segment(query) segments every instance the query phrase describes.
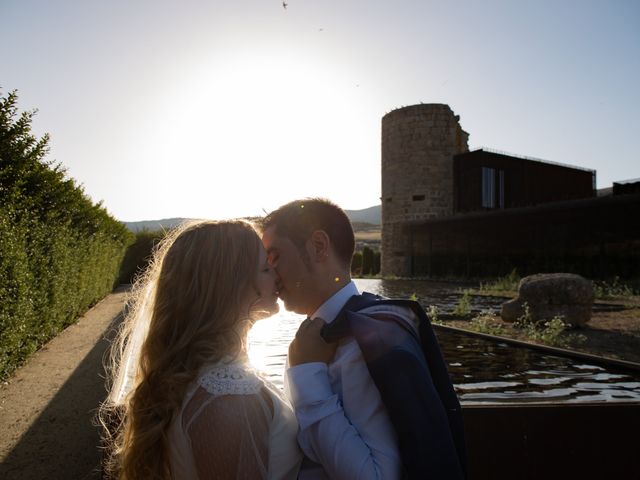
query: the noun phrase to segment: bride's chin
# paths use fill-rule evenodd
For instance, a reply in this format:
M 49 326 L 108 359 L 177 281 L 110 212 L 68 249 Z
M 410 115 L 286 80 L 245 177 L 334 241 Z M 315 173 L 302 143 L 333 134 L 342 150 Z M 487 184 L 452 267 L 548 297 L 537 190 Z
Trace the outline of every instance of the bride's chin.
M 268 310 L 270 316 L 277 314 L 279 311 L 279 305 L 277 301 L 277 296 L 276 298 L 271 305 L 270 304 L 267 310 Z
M 272 316 L 279 312 L 279 304 L 274 299 L 274 302 L 268 305 L 262 305 L 256 308 L 251 312 L 251 316 L 252 322 L 254 322 L 271 317 Z

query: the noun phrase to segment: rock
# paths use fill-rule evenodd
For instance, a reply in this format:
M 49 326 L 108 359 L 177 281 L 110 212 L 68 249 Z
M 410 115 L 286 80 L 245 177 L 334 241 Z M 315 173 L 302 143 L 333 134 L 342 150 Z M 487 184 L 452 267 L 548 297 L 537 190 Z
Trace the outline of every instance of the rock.
M 561 317 L 565 323 L 574 326 L 581 326 L 587 323 L 591 317 L 591 310 L 594 298 L 593 285 L 590 281 L 578 275 L 566 273 L 553 273 L 551 274 L 537 274 L 526 277 L 521 280 L 518 289 L 518 297 L 503 304 L 501 314 L 504 321 L 513 322 L 524 314 L 524 303 L 528 304 L 531 321 L 536 322 L 548 321 L 557 316 Z
M 531 304 L 569 305 L 573 304 L 584 305 L 592 305 L 594 298 L 594 294 L 592 282 L 576 274 L 562 273 L 553 273 L 551 274 L 537 274 L 526 277 L 521 280 L 519 284 L 519 296 L 527 301 Z
M 517 298 L 508 301 L 502 304 L 501 311 L 501 316 L 504 321 L 509 322 L 513 322 L 517 321 L 519 317 L 523 315 L 524 311 L 522 303 L 519 298 Z

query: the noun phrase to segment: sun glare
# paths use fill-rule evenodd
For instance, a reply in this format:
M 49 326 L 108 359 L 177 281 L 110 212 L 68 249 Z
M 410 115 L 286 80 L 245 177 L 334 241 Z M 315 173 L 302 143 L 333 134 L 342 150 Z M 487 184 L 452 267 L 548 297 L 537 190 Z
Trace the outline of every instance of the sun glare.
M 349 191 L 353 165 L 360 156 L 372 157 L 357 140 L 368 138 L 360 118 L 361 104 L 366 104 L 360 96 L 351 72 L 333 70 L 326 65 L 289 52 L 279 54 L 265 51 L 226 56 L 198 64 L 166 97 L 162 108 L 158 109 L 147 126 L 147 135 L 154 139 L 142 154 L 152 160 L 160 184 L 169 184 L 176 190 L 166 204 L 175 206 L 183 198 L 196 203 L 206 204 L 209 210 L 203 208 L 202 216 L 220 215 L 220 209 L 234 206 L 239 210 L 260 212 L 261 208 L 271 209 L 295 197 L 318 195 L 328 196 L 327 186 Z M 344 173 L 336 179 L 335 168 Z M 374 153 L 378 145 L 371 145 Z
M 305 317 L 285 310 L 280 300 L 280 312 L 273 316 L 256 322 L 248 334 L 248 353 L 251 364 L 280 385 L 285 366 L 285 361 L 289 344 L 293 338 L 298 326 Z

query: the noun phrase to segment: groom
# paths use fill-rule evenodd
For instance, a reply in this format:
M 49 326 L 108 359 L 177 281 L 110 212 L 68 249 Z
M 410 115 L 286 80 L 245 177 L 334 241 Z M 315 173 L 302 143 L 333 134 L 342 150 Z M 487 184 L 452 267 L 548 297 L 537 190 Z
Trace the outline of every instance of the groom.
M 289 348 L 288 367 L 285 376 L 285 386 L 300 425 L 298 441 L 306 457 L 298 477 L 304 480 L 329 478 L 350 479 L 397 479 L 412 472 L 446 473 L 436 478 L 463 478 L 462 472 L 448 426 L 444 409 L 438 400 L 433 406 L 422 398 L 410 398 L 422 394 L 418 389 L 408 388 L 397 396 L 410 408 L 400 416 L 416 414 L 417 438 L 424 436 L 421 431 L 436 437 L 435 449 L 412 445 L 412 456 L 424 465 L 406 465 L 407 456 L 400 448 L 398 432 L 372 378 L 358 343 L 353 337 L 348 336 L 335 343 L 326 343 L 320 335 L 322 327 L 344 314 L 342 310 L 350 299 L 362 298 L 350 277 L 350 267 L 355 244 L 353 231 L 348 216 L 338 207 L 325 199 L 306 199 L 291 202 L 270 213 L 263 221 L 263 242 L 271 263 L 279 278 L 279 295 L 288 310 L 307 315 Z M 373 305 L 358 312 L 372 318 L 394 318 L 417 332 L 418 319 L 414 312 L 401 306 L 377 306 Z M 410 411 L 415 405 L 424 406 L 430 412 Z M 428 374 L 418 382 L 432 384 Z M 402 437 L 406 446 L 407 432 Z

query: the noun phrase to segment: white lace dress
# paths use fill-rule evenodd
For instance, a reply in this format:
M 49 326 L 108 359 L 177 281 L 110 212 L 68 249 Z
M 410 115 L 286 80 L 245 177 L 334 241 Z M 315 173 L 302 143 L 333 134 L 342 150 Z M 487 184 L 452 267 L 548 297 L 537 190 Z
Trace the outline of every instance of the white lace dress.
M 170 458 L 173 479 L 296 479 L 302 456 L 296 440 L 297 424 L 291 407 L 276 387 L 265 381 L 244 362 L 214 364 L 202 369 L 196 381 L 188 390 L 181 412 L 172 423 L 169 432 Z

